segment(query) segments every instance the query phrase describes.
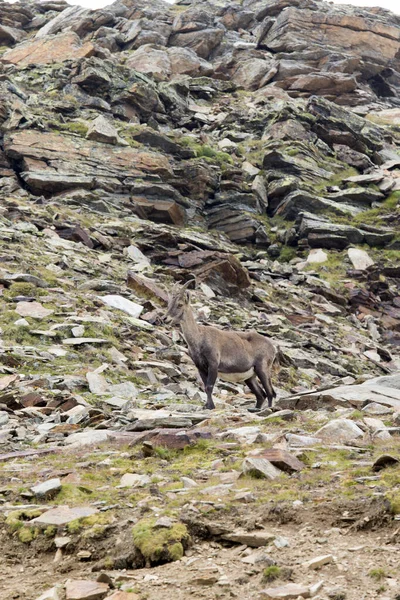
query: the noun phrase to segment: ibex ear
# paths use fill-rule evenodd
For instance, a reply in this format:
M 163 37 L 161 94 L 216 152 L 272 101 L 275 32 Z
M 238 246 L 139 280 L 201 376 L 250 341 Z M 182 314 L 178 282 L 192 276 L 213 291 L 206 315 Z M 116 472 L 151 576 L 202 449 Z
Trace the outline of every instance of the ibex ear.
M 189 291 L 185 291 L 183 297 L 183 301 L 185 304 L 189 304 L 190 302 L 190 295 Z

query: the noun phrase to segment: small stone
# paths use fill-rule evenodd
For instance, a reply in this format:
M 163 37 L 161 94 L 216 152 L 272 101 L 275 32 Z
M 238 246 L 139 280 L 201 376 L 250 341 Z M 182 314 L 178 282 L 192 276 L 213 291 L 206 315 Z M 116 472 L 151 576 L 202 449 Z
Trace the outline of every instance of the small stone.
M 102 115 L 100 115 L 90 123 L 86 136 L 87 139 L 93 140 L 104 143 L 114 144 L 114 145 L 118 143 L 119 139 L 118 133 L 114 126 Z
M 328 255 L 325 251 L 321 249 L 316 248 L 311 250 L 310 250 L 309 254 L 307 257 L 306 262 L 309 263 L 323 263 L 327 261 L 328 259 Z
M 83 561 L 88 560 L 91 558 L 92 554 L 90 551 L 85 550 L 81 550 L 76 555 L 78 559 Z
M 119 487 L 144 487 L 151 482 L 151 478 L 147 475 L 143 475 L 130 473 L 125 473 L 122 477 L 120 481 Z
M 275 546 L 279 549 L 290 546 L 289 545 L 289 541 L 285 538 L 281 536 L 277 536 L 273 542 Z
M 181 477 L 181 480 L 183 484 L 184 488 L 186 488 L 188 489 L 197 487 L 199 485 L 194 480 L 187 477 Z
M 132 592 L 121 591 L 117 591 L 107 598 L 106 600 L 140 600 L 140 597 L 136 594 Z
M 285 585 L 273 588 L 269 588 L 261 591 L 260 599 L 273 600 L 277 599 L 288 600 L 296 600 L 300 596 L 304 598 L 310 598 L 310 591 L 309 587 L 307 587 L 292 583 L 290 583 Z
M 72 540 L 72 538 L 67 536 L 59 536 L 54 538 L 54 543 L 56 547 L 57 548 L 61 549 L 67 546 Z
M 61 482 L 59 478 L 54 478 L 47 481 L 30 488 L 33 493 L 39 498 L 44 498 L 42 499 L 50 498 L 57 494 L 57 492 L 61 490 Z
M 82 325 L 78 325 L 80 326 L 73 327 L 71 330 L 73 336 L 76 337 L 83 337 L 85 331 L 85 327 Z
M 320 556 L 310 560 L 303 564 L 303 566 L 309 569 L 315 570 L 318 569 L 324 565 L 333 562 L 333 555 L 329 554 L 330 555 L 326 555 Z
M 24 318 L 20 318 L 22 319 L 17 319 L 14 323 L 14 325 L 21 327 L 25 327 L 29 326 L 29 322 Z
M 67 580 L 66 584 L 65 584 L 66 600 L 102 600 L 107 594 L 109 590 L 109 584 L 87 580 Z

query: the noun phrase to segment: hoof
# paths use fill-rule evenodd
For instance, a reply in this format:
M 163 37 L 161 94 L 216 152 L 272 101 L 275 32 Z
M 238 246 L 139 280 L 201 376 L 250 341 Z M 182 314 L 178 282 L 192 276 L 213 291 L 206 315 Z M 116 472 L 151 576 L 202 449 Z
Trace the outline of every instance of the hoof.
M 204 407 L 205 410 L 214 410 L 215 408 L 215 406 L 214 405 L 210 406 L 206 405 Z
M 261 408 L 253 407 L 249 408 L 248 407 L 248 412 L 255 413 L 257 413 L 261 411 Z

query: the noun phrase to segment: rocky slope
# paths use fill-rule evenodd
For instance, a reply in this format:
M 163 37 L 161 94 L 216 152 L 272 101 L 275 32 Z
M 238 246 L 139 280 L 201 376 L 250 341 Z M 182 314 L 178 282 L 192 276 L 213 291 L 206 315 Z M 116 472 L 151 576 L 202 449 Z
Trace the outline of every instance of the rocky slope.
M 394 557 L 399 548 L 400 478 L 399 474 L 400 388 L 400 230 L 400 17 L 382 9 L 363 9 L 308 0 L 179 2 L 125 0 L 96 11 L 47 0 L 40 2 L 0 3 L 0 243 L 0 537 L 6 559 L 0 569 L 8 598 L 67 600 L 170 598 L 229 598 L 396 598 L 400 584 Z M 216 412 L 203 411 L 204 394 L 180 336 L 161 323 L 172 284 L 196 279 L 192 297 L 197 319 L 224 328 L 255 329 L 272 338 L 282 351 L 280 372 L 273 375 L 279 398 L 274 407 L 254 416 L 246 410 L 255 402 L 242 386 L 220 383 L 216 389 Z M 25 567 L 23 584 L 16 564 Z

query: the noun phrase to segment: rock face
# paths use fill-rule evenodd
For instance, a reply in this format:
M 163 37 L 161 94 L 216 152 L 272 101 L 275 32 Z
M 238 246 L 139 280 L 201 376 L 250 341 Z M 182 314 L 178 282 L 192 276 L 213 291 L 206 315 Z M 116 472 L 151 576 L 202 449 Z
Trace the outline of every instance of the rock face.
M 400 79 L 399 16 L 378 8 L 368 9 L 312 0 L 181 0 L 174 4 L 160 0 L 121 0 L 95 11 L 59 0 L 0 2 L 0 463 L 6 463 L 0 489 L 2 554 L 0 574 L 5 596 L 79 600 L 207 596 L 198 586 L 216 585 L 209 593 L 245 598 L 345 597 L 333 588 L 339 571 L 345 575 L 350 551 L 361 567 L 345 579 L 349 599 L 370 586 L 377 526 L 388 551 L 382 555 L 386 589 L 399 587 L 393 568 L 393 516 L 400 512 L 398 492 L 393 482 L 400 425 L 400 203 L 399 113 Z M 185 285 L 198 324 L 242 332 L 236 348 L 206 348 L 217 355 L 237 354 L 250 330 L 270 338 L 278 350 L 270 375 L 277 395 L 272 406 L 254 412 L 254 383 L 215 382 L 216 411 L 204 411 L 208 372 L 197 372 L 182 332 L 165 318 L 173 288 Z M 75 579 L 66 583 L 67 573 L 91 573 L 99 580 Z M 46 580 L 40 568 L 42 551 L 56 555 L 46 562 Z M 321 556 L 321 530 L 332 554 Z M 311 586 L 314 567 L 323 571 L 320 581 Z M 13 567 L 20 558 L 27 580 Z M 361 528 L 366 540 L 364 551 L 358 547 Z M 193 334 L 202 349 L 200 328 Z M 168 572 L 161 563 L 175 561 Z

